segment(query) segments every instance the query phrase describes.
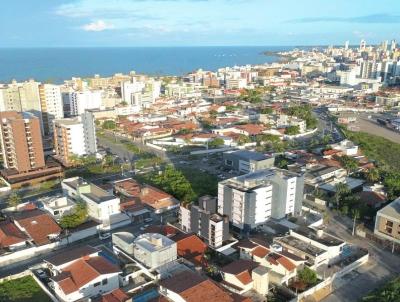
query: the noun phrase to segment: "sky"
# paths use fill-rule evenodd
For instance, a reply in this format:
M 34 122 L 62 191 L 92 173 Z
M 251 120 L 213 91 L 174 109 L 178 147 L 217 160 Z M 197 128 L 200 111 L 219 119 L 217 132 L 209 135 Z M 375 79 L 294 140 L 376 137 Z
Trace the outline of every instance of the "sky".
M 0 47 L 90 47 L 153 46 L 257 46 L 333 45 L 343 44 L 347 40 L 356 45 L 362 39 L 374 44 L 385 40 L 400 39 L 400 0 L 204 0 L 24 0 L 12 0 L 1 3 L 0 34 Z

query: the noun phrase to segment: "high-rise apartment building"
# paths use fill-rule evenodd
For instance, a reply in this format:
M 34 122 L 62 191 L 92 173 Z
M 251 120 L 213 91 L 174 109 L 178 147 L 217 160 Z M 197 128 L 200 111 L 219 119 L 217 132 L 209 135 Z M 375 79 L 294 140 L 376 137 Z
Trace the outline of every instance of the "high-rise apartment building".
M 45 162 L 44 158 L 40 124 L 39 119 L 32 114 L 26 113 L 18 113 L 15 111 L 8 111 L 4 112 L 0 112 L 0 142 L 5 169 L 14 169 L 20 173 L 26 172 L 45 167 Z
M 33 113 L 40 118 L 40 114 L 41 108 L 40 104 L 39 87 L 40 82 L 35 82 L 34 80 L 30 80 L 22 83 L 19 83 L 14 80 L 9 84 L 7 84 L 0 86 L 0 111 L 28 111 Z
M 218 188 L 218 213 L 228 216 L 233 226 L 246 231 L 254 228 L 267 222 L 270 218 L 279 219 L 283 218 L 289 215 L 300 215 L 303 199 L 304 179 L 303 175 L 279 169 L 267 169 L 228 179 L 219 183 Z
M 77 116 L 82 114 L 88 109 L 100 109 L 102 106 L 102 92 L 99 90 L 86 90 L 84 91 L 76 91 L 63 93 L 63 98 L 64 108 L 68 108 L 68 112 L 70 116 Z
M 71 158 L 73 155 L 78 156 L 93 154 L 97 151 L 96 144 L 90 144 L 91 139 L 87 137 L 91 133 L 95 133 L 95 129 L 87 129 L 87 127 L 94 127 L 94 125 L 87 121 L 86 115 L 81 117 L 69 118 L 54 120 L 54 149 L 56 154 L 56 158 L 65 165 L 71 164 Z
M 193 232 L 195 233 L 206 241 L 210 247 L 217 248 L 223 245 L 223 242 L 229 239 L 229 222 L 228 217 L 217 214 L 217 200 L 215 197 L 207 196 L 199 197 L 198 205 L 189 205 L 180 207 L 179 219 L 182 230 L 186 232 Z
M 64 117 L 63 110 L 63 105 L 60 86 L 51 84 L 39 84 L 39 90 L 41 106 L 43 129 L 45 135 L 50 135 L 53 131 L 53 121 L 56 119 L 60 119 Z

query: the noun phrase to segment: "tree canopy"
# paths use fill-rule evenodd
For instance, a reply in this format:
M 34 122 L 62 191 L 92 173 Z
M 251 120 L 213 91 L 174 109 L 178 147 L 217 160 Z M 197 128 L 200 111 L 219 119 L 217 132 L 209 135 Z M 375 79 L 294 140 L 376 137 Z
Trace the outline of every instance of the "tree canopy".
M 17 204 L 20 204 L 22 200 L 20 196 L 19 197 L 18 193 L 14 192 L 12 193 L 11 193 L 7 200 L 7 203 L 9 207 L 15 207 L 19 205 Z
M 290 126 L 285 129 L 285 134 L 288 135 L 296 135 L 300 133 L 300 129 L 299 126 Z
M 298 272 L 298 279 L 309 286 L 313 286 L 314 285 L 318 282 L 318 278 L 316 272 L 305 266 L 303 269 Z
M 295 106 L 287 108 L 286 111 L 288 115 L 295 116 L 302 119 L 306 122 L 307 129 L 314 129 L 316 128 L 318 124 L 318 120 L 313 116 L 312 111 L 312 107 L 309 105 L 303 105 L 301 106 Z
M 112 130 L 116 128 L 116 124 L 115 122 L 111 120 L 109 120 L 105 121 L 102 125 L 102 129 Z
M 86 204 L 82 201 L 78 201 L 73 210 L 70 214 L 63 215 L 60 221 L 60 226 L 65 229 L 75 228 L 76 227 L 85 222 L 87 218 L 87 209 Z

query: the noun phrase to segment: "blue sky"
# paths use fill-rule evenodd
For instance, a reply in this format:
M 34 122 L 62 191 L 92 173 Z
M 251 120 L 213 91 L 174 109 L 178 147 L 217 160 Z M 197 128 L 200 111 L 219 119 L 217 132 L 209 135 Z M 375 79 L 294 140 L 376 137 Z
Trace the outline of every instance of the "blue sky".
M 109 46 L 142 46 L 247 45 L 315 45 L 342 44 L 346 39 L 355 44 L 363 38 L 370 43 L 376 43 L 385 39 L 400 38 L 400 0 L 205 0 L 25 0 L 13 0 L 1 3 L 0 34 L 0 47 L 18 47 Z

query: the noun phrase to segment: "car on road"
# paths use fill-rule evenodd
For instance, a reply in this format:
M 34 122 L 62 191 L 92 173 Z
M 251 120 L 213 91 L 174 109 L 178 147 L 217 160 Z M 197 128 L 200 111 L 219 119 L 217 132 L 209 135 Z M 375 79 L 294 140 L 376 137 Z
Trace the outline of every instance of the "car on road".
M 37 269 L 36 271 L 36 275 L 41 279 L 46 279 L 48 276 L 46 272 L 42 269 Z
M 99 239 L 101 240 L 105 240 L 111 237 L 111 235 L 112 235 L 110 231 L 100 231 L 99 234 Z

